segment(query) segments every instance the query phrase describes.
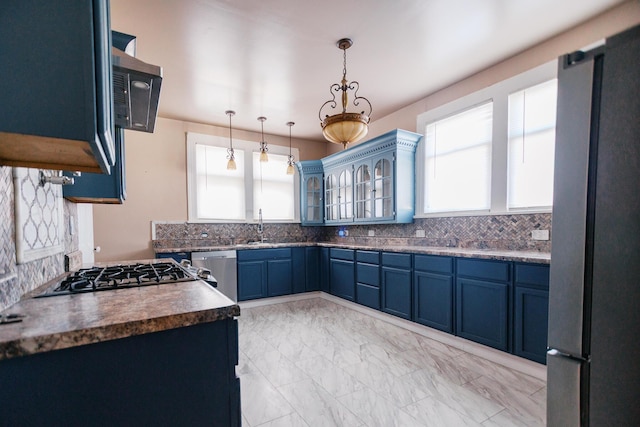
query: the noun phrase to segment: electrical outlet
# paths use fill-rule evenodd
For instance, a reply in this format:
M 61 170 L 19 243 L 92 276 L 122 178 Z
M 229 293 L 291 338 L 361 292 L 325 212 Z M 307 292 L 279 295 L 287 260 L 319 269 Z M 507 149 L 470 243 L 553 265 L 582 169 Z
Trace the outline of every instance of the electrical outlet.
M 375 235 L 375 230 L 371 229 L 369 230 L 368 231 L 368 236 L 370 237 L 374 237 Z
M 425 230 L 421 229 L 417 229 L 415 233 L 416 237 L 420 238 L 424 238 L 426 235 L 426 234 Z
M 531 232 L 531 236 L 532 240 L 538 240 L 545 241 L 549 240 L 549 230 L 532 230 Z

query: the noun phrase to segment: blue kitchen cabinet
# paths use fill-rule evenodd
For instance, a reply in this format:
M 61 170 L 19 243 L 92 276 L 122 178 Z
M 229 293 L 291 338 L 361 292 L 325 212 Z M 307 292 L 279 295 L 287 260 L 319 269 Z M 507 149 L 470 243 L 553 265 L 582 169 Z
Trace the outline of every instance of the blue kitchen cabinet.
M 303 248 L 305 255 L 305 291 L 321 291 L 321 252 L 320 247 L 313 247 L 309 247 Z M 295 260 L 294 265 L 295 267 Z M 294 279 L 295 281 L 295 274 Z
M 115 161 L 110 175 L 85 172 L 78 176 L 74 176 L 74 185 L 66 185 L 62 187 L 64 197 L 72 202 L 79 203 L 120 204 L 125 200 L 126 196 L 124 133 L 124 129 L 116 127 L 114 132 L 115 138 Z M 70 172 L 63 173 L 68 176 L 73 176 L 74 174 Z
M 454 333 L 454 259 L 450 257 L 416 254 L 414 258 L 414 300 L 413 320 L 424 325 L 450 333 Z
M 109 173 L 115 160 L 114 131 L 110 14 L 108 0 L 79 0 L 62 4 L 45 0 L 3 0 L 0 24 L 4 36 L 0 38 L 0 51 L 4 57 L 0 64 L 0 91 L 3 100 L 0 104 L 0 164 L 27 167 L 99 173 Z
M 337 166 L 325 166 L 325 183 L 324 187 L 325 193 L 325 224 L 332 225 L 349 223 L 353 223 L 353 183 L 352 179 L 353 171 L 353 166 L 350 164 L 347 165 L 341 164 Z
M 403 130 L 397 129 L 357 145 L 321 159 L 324 173 L 324 223 L 328 225 L 390 223 L 412 223 L 414 211 L 415 151 L 421 135 Z
M 330 294 L 352 301 L 355 301 L 355 274 L 354 251 L 350 249 L 330 248 L 330 257 L 329 261 L 330 275 Z
M 323 216 L 324 207 L 323 200 L 323 168 L 321 160 L 296 161 L 296 165 L 299 171 L 300 181 L 300 207 L 301 225 L 305 226 L 314 225 L 322 225 L 324 221 Z
M 330 248 L 326 247 L 320 247 L 320 290 L 326 293 L 331 293 L 330 284 Z
M 380 310 L 380 253 L 376 251 L 356 250 L 356 302 L 374 309 Z
M 510 313 L 511 263 L 499 261 L 459 258 L 456 263 L 457 272 L 456 287 L 456 315 L 455 332 L 458 336 L 505 351 L 510 351 Z
M 175 260 L 175 261 L 179 263 L 184 259 L 191 261 L 191 252 L 182 251 L 180 252 L 172 252 L 160 253 L 156 253 L 156 258 L 161 259 L 166 259 L 170 258 Z
M 292 273 L 292 293 L 301 293 L 306 291 L 307 285 L 307 263 L 306 248 L 302 247 L 291 247 Z
M 412 305 L 412 254 L 382 252 L 381 282 L 381 297 L 382 311 L 410 320 L 412 315 L 411 307 Z
M 546 363 L 549 293 L 549 265 L 515 263 L 514 268 L 514 309 L 515 313 L 514 320 L 514 354 L 541 363 Z
M 238 320 L 229 318 L 150 333 L 135 334 L 127 337 L 0 360 L 0 426 L 180 426 L 184 425 L 237 427 L 241 426 L 240 399 L 240 379 L 235 376 L 238 362 Z M 94 404 L 78 404 L 78 399 L 54 397 L 67 395 L 72 391 L 78 396 L 91 396 Z
M 292 264 L 292 257 L 291 248 L 271 248 L 267 249 L 242 250 L 237 252 L 238 301 L 277 296 L 286 295 L 293 293 Z

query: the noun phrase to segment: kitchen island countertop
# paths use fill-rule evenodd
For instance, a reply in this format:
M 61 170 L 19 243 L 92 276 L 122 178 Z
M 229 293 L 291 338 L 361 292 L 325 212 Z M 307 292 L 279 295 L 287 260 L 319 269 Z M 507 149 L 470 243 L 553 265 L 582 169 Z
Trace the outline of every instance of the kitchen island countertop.
M 63 295 L 41 298 L 26 298 L 5 310 L 2 315 L 15 314 L 23 316 L 21 322 L 0 325 L 0 360 L 105 341 L 225 319 L 241 315 L 239 306 L 203 281 L 182 282 L 70 295 Z
M 386 245 L 382 246 L 331 242 L 301 242 L 246 244 L 207 246 L 191 246 L 177 242 L 172 246 L 171 242 L 161 241 L 154 241 L 154 249 L 156 253 L 217 251 L 224 250 L 243 250 L 288 247 L 313 246 L 343 248 L 361 250 L 370 250 L 392 252 L 404 252 L 420 254 L 486 259 L 544 264 L 550 264 L 550 253 L 546 252 L 517 250 L 480 249 L 451 247 L 433 247 L 410 245 Z

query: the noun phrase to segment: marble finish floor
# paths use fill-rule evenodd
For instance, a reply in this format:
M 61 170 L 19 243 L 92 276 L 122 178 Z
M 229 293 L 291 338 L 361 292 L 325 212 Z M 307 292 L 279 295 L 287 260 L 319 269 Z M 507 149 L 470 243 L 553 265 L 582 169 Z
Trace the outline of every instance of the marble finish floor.
M 399 426 L 485 426 L 545 426 L 546 386 L 544 381 L 531 377 L 373 317 L 321 298 L 243 309 L 239 318 L 239 338 L 240 360 L 237 372 L 241 379 L 242 422 L 244 427 Z

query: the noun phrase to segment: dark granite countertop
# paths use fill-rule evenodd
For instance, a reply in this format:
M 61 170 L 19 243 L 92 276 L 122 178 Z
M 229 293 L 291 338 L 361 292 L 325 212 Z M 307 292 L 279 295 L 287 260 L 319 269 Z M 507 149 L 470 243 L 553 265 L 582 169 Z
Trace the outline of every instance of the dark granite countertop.
M 39 298 L 26 298 L 0 313 L 4 315 L 13 314 L 24 316 L 22 322 L 0 324 L 0 360 L 71 347 L 225 319 L 240 315 L 239 306 L 203 281 L 182 282 L 97 292 Z
M 307 242 L 267 243 L 229 245 L 205 246 L 157 247 L 153 249 L 158 253 L 183 252 L 181 251 L 194 252 L 229 250 L 242 250 L 287 247 L 313 246 L 382 251 L 391 252 L 405 252 L 422 254 L 474 258 L 521 262 L 545 264 L 550 264 L 550 252 L 508 250 L 480 249 L 448 247 L 404 246 L 388 246 L 380 247 L 373 245 L 360 245 L 347 243 L 325 242 Z

